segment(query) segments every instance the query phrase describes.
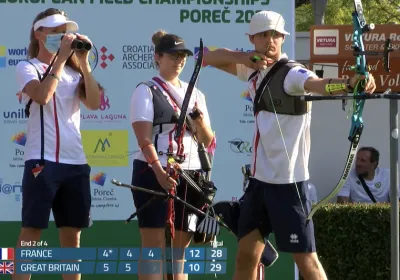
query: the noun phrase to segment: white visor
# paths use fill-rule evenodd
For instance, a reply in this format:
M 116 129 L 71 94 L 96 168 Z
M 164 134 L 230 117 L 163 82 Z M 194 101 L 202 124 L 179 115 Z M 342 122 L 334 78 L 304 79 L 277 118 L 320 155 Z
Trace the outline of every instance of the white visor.
M 60 14 L 55 14 L 42 19 L 38 21 L 34 24 L 34 31 L 35 31 L 40 27 L 45 27 L 52 28 L 60 26 L 66 24 L 67 26 L 67 31 L 73 32 L 77 32 L 79 28 L 77 23 L 76 22 L 67 20 L 66 17 Z

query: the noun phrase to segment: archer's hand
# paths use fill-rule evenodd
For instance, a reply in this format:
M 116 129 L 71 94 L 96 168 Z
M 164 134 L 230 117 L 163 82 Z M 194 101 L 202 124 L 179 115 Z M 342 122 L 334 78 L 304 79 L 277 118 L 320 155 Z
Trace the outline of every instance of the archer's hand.
M 171 177 L 169 175 L 166 171 L 162 170 L 158 172 L 156 172 L 156 176 L 157 180 L 162 187 L 166 190 L 168 191 L 172 189 L 175 189 L 177 185 L 177 182 Z
M 268 58 L 263 54 L 256 52 L 250 52 L 246 58 L 243 62 L 244 65 L 255 70 L 263 70 L 265 69 L 274 62 L 274 61 Z
M 372 74 L 370 73 L 369 72 L 369 77 L 364 87 L 364 89 L 365 93 L 369 94 L 373 94 L 376 89 L 376 85 L 375 80 Z M 350 79 L 350 83 L 351 87 L 355 88 L 358 82 L 360 81 L 363 83 L 365 83 L 365 82 L 366 76 L 357 74 Z
M 191 119 L 196 126 L 200 126 L 203 122 L 204 118 L 204 116 L 201 110 L 199 109 L 197 101 L 196 101 L 191 114 L 190 112 L 189 115 Z

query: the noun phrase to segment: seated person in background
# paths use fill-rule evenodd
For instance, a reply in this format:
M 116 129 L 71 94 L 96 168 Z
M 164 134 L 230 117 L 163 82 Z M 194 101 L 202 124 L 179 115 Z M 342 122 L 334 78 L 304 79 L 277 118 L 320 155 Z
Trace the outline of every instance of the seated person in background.
M 312 184 L 309 180 L 308 184 L 308 188 L 311 202 L 313 203 L 311 204 L 314 204 L 318 202 L 316 188 L 314 184 Z
M 347 180 L 343 187 L 338 194 L 337 203 L 349 203 L 347 202 L 362 203 L 390 202 L 390 173 L 389 169 L 378 167 L 380 154 L 374 147 L 363 147 L 359 149 L 356 158 L 356 167 L 351 171 Z

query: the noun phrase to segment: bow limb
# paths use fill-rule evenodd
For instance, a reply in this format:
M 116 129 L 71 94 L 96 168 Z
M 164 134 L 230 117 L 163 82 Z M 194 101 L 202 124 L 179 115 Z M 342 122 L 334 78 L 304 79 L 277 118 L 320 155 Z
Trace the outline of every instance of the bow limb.
M 182 136 L 186 118 L 187 116 L 187 112 L 191 97 L 192 94 L 201 70 L 203 61 L 203 54 L 204 50 L 203 43 L 202 39 L 200 39 L 200 45 L 198 58 L 196 63 L 195 68 L 190 81 L 189 82 L 181 108 L 181 113 L 179 118 L 175 135 L 175 138 L 178 138 Z
M 200 40 L 200 45 L 199 58 L 197 62 L 183 100 L 177 125 L 174 137 L 175 141 L 177 144 L 177 149 L 176 158 L 181 162 L 183 162 L 185 158 L 184 153 L 183 138 L 185 134 L 187 121 L 186 116 L 192 94 L 202 66 L 203 48 L 203 43 L 201 38 Z M 166 240 L 166 249 L 172 254 L 172 241 L 175 236 L 175 221 L 174 200 L 170 198 L 168 201 L 167 213 L 168 213 L 166 225 L 166 230 L 165 234 Z M 170 174 L 175 180 L 179 181 L 179 175 L 173 166 L 174 155 L 173 154 L 169 156 L 168 167 Z M 167 280 L 174 280 L 174 269 L 173 254 L 171 256 L 171 270 L 167 275 Z M 183 223 L 186 203 L 184 206 L 182 213 L 182 218 L 181 233 L 183 229 Z M 170 197 L 176 196 L 178 194 L 174 190 L 170 190 Z M 185 199 L 186 201 L 187 186 L 187 182 L 185 185 Z M 179 237 L 181 243 L 182 235 Z
M 314 206 L 306 220 L 310 220 L 317 210 L 334 198 L 344 185 L 351 170 L 357 151 L 360 139 L 364 126 L 362 117 L 365 101 L 365 99 L 353 99 L 353 113 L 351 117 L 351 126 L 348 139 L 351 143 L 350 148 L 344 170 L 343 171 L 342 176 L 338 183 L 331 193 Z M 352 38 L 353 42 L 353 53 L 356 59 L 355 73 L 367 77 L 364 81 L 359 81 L 356 85 L 353 92 L 353 97 L 365 95 L 364 88 L 365 84 L 369 77 L 367 61 L 363 41 L 362 35 L 376 27 L 372 24 L 367 24 L 363 12 L 361 0 L 354 0 L 355 11 L 352 13 L 354 30 Z M 384 54 L 386 55 L 386 47 Z

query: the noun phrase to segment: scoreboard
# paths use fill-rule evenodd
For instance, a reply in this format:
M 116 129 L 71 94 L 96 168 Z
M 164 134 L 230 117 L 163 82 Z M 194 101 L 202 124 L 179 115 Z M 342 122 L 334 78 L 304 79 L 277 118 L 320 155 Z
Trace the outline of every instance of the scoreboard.
M 197 274 L 226 274 L 227 248 L 192 248 L 178 249 L 174 248 L 170 249 L 154 248 L 63 248 L 31 247 L 23 247 L 21 248 L 3 248 L 9 252 L 7 260 L 3 258 L 0 263 L 0 274 L 136 274 L 140 271 L 141 274 L 157 274 L 171 272 L 171 263 L 166 263 L 162 256 L 179 256 L 185 255 L 184 262 L 175 260 L 179 257 L 174 257 L 174 261 L 172 267 L 174 273 Z M 6 266 L 8 270 L 8 273 L 4 271 Z

